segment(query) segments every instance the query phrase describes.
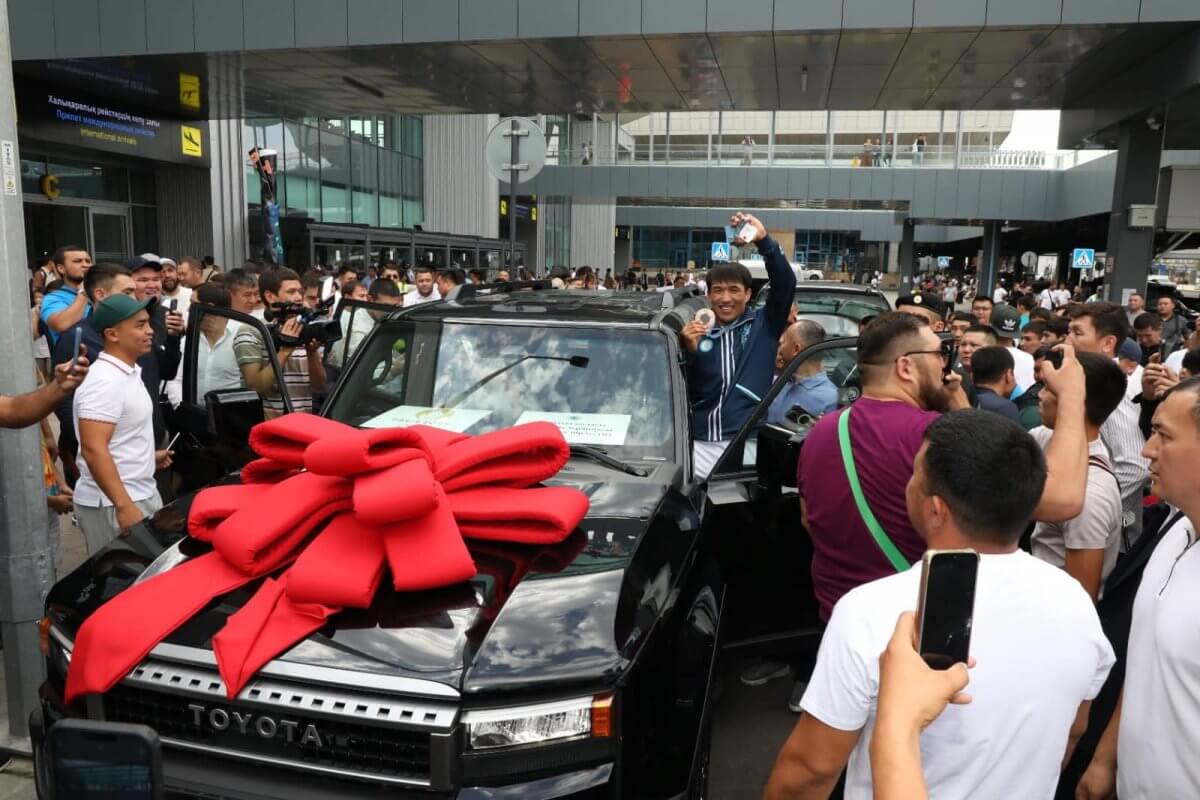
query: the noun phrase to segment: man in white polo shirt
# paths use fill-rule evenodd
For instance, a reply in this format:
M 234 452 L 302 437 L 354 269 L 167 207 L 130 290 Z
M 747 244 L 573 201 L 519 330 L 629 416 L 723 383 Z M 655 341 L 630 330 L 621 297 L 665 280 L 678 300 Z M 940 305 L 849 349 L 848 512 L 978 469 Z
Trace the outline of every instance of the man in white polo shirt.
M 74 495 L 75 511 L 86 541 L 90 556 L 162 506 L 154 478 L 155 469 L 170 466 L 170 451 L 155 451 L 153 420 L 154 405 L 143 381 L 136 361 L 151 350 L 154 334 L 146 307 L 150 302 L 119 294 L 108 297 L 96 307 L 90 321 L 104 341 L 104 348 L 86 379 L 75 392 L 73 404 L 76 432 L 81 448 L 80 476 Z
M 1200 527 L 1200 490 L 1195 477 L 1200 455 L 1200 428 L 1196 415 L 1200 409 L 1200 378 L 1189 378 L 1170 391 L 1154 413 L 1152 434 L 1142 453 L 1148 460 L 1152 491 L 1180 512 L 1165 523 L 1166 529 L 1146 564 L 1134 603 L 1122 697 L 1076 791 L 1079 800 L 1108 800 L 1116 790 L 1122 800 L 1152 800 L 1200 797 L 1200 761 L 1196 756 L 1200 732 L 1200 625 L 1196 624 L 1200 602 L 1200 547 L 1196 546 Z

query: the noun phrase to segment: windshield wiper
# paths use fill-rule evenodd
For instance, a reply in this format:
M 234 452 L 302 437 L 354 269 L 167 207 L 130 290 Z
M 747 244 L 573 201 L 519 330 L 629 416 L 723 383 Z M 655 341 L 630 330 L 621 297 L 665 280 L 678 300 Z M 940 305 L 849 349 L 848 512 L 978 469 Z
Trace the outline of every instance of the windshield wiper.
M 611 456 L 605 451 L 599 448 L 586 445 L 570 444 L 570 455 L 587 458 L 609 467 L 627 474 L 639 477 L 645 477 L 649 475 L 648 471 L 642 468 L 634 466 Z
M 443 404 L 442 408 L 454 408 L 469 396 L 499 376 L 529 360 L 559 361 L 566 363 L 573 367 L 586 368 L 591 360 L 587 356 L 581 356 L 561 357 L 532 354 L 526 354 L 518 359 L 495 370 L 482 378 Z

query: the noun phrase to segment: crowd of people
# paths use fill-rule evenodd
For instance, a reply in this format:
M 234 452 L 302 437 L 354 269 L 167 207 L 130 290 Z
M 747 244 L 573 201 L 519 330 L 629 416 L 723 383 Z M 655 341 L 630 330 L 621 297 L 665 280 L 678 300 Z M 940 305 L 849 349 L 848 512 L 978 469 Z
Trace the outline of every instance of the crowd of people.
M 1141 293 L 1122 306 L 1021 282 L 981 295 L 968 285 L 929 280 L 896 301 L 896 309 L 863 321 L 855 352 L 862 395 L 846 406 L 819 362 L 801 365 L 767 411 L 769 423 L 803 416 L 810 423 L 797 467 L 800 519 L 811 540 L 813 589 L 825 629 L 813 672 L 796 683 L 789 705 L 801 715 L 779 754 L 766 791 L 767 798 L 827 797 L 841 779 L 846 797 L 1051 797 L 1149 799 L 1200 796 L 1200 769 L 1190 751 L 1200 724 L 1200 557 L 1196 553 L 1200 490 L 1190 472 L 1200 454 L 1200 333 L 1169 297 L 1148 311 Z M 488 279 L 481 271 L 406 269 L 394 264 L 304 272 L 248 262 L 227 272 L 206 259 L 141 256 L 122 264 L 94 263 L 86 249 L 67 245 L 35 267 L 31 288 L 38 391 L 0 401 L 0 424 L 11 428 L 42 423 L 46 497 L 57 547 L 57 515 L 73 514 L 92 554 L 161 508 L 171 491 L 172 409 L 182 398 L 180 362 L 188 337 L 197 337 L 196 394 L 236 383 L 259 393 L 267 416 L 316 408 L 316 398 L 371 329 L 343 313 L 342 349 L 305 337 L 304 310 L 333 314 L 337 297 L 391 308 L 467 297 Z M 710 305 L 680 332 L 689 396 L 693 475 L 706 477 L 779 376 L 803 350 L 827 338 L 821 325 L 795 313 L 795 272 L 759 219 L 739 213 L 731 222 L 759 252 L 771 281 L 765 303 L 754 305 L 750 271 L 738 263 L 716 265 L 705 274 L 603 276 L 589 267 L 552 272 L 553 286 L 595 290 L 699 287 Z M 913 648 L 920 569 L 909 569 L 929 550 L 970 549 L 980 554 L 971 637 L 972 663 L 943 672 L 929 668 Z M 752 683 L 790 674 L 790 664 L 754 665 Z M 277 346 L 268 348 L 259 326 L 237 321 L 240 314 L 271 326 Z M 193 303 L 237 314 L 187 314 Z
M 864 321 L 855 352 L 862 396 L 839 411 L 836 393 L 801 390 L 820 364 L 780 392 L 768 412 L 769 423 L 800 410 L 812 420 L 801 449 L 797 480 L 801 521 L 813 545 L 812 584 L 825 628 L 813 672 L 796 683 L 789 705 L 801 715 L 778 757 L 765 793 L 766 798 L 826 798 L 841 781 L 845 797 L 961 797 L 1166 798 L 1200 796 L 1200 770 L 1185 751 L 1200 729 L 1200 632 L 1192 605 L 1200 598 L 1200 559 L 1195 548 L 1200 492 L 1184 459 L 1200 454 L 1200 379 L 1188 377 L 1200 361 L 1200 338 L 1170 299 L 1149 314 L 1139 293 L 1125 306 L 1077 297 L 1063 287 L 1017 285 L 971 298 L 971 312 L 955 310 L 960 289 L 932 282 L 897 300 L 896 309 Z M 716 321 L 690 323 L 680 335 L 686 349 L 695 474 L 704 475 L 757 405 L 741 395 L 762 394 L 803 348 L 823 335 L 811 320 L 788 318 L 790 295 L 776 244 L 761 229 L 754 240 L 772 277 L 770 298 L 759 310 L 748 306 L 750 278 L 735 265 L 710 270 L 707 289 Z M 980 553 L 971 626 L 972 663 L 940 676 L 914 653 L 914 619 L 922 576 L 916 565 L 927 550 L 960 550 Z M 790 664 L 752 663 L 742 681 L 754 686 L 790 673 Z M 771 336 L 779 340 L 775 354 L 762 346 Z

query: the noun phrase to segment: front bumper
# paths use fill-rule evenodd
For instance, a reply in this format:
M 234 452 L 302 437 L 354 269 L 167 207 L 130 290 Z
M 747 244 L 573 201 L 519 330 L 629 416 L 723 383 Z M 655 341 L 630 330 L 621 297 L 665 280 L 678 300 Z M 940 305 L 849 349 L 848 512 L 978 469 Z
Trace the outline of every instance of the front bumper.
M 348 800 L 493 800 L 606 800 L 619 796 L 615 783 L 615 765 L 610 762 L 574 769 L 546 777 L 500 786 L 464 786 L 445 792 L 401 787 L 315 775 L 290 769 L 258 765 L 186 751 L 163 745 L 163 773 L 168 798 L 200 798 L 204 800 Z M 45 753 L 46 736 L 50 727 L 65 716 L 64 710 L 43 693 L 41 707 L 30 714 L 30 727 L 38 798 L 47 798 L 49 767 Z

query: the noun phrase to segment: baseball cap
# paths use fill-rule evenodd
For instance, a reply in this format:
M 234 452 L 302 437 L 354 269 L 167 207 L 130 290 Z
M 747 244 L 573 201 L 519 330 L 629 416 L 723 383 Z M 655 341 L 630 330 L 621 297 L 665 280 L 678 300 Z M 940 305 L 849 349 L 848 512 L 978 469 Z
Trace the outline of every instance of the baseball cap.
M 162 263 L 158 256 L 149 253 L 129 259 L 125 263 L 125 267 L 132 272 L 144 267 L 150 267 L 160 272 L 162 268 Z
M 1142 351 L 1140 345 L 1134 340 L 1130 338 L 1126 338 L 1119 347 L 1118 354 L 1118 358 L 1141 363 Z
M 1000 338 L 1015 339 L 1019 335 L 1020 327 L 1020 312 L 1015 308 L 1005 303 L 995 306 L 990 318 L 990 325 Z
M 896 309 L 898 310 L 903 306 L 927 308 L 931 310 L 936 314 L 942 317 L 946 314 L 947 308 L 945 304 L 937 294 L 928 292 L 920 292 L 907 294 L 899 297 L 896 302 Z
M 139 301 L 125 294 L 116 294 L 108 297 L 97 306 L 91 316 L 92 325 L 96 331 L 102 333 L 105 329 L 110 328 L 131 317 L 148 306 L 153 298 Z
M 158 260 L 164 267 L 168 265 L 172 267 L 176 267 L 178 263 L 174 260 L 166 257 L 164 257 Z

